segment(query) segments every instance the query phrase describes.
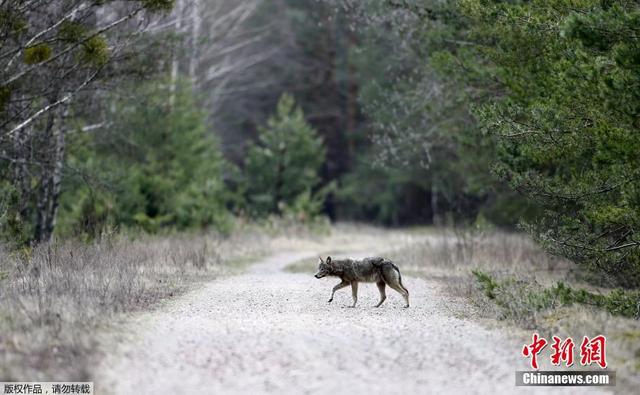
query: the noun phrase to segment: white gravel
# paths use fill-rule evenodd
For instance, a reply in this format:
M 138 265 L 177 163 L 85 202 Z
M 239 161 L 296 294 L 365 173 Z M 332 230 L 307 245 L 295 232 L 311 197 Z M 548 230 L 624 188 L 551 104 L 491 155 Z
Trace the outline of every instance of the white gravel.
M 125 326 L 127 334 L 111 342 L 108 354 L 100 366 L 95 379 L 98 393 L 131 394 L 212 394 L 308 393 L 329 394 L 499 393 L 532 392 L 533 388 L 515 388 L 515 370 L 527 370 L 527 361 L 519 356 L 521 345 L 512 341 L 503 331 L 490 330 L 471 320 L 454 318 L 447 308 L 447 301 L 440 292 L 438 283 L 404 276 L 402 280 L 411 293 L 411 308 L 404 310 L 401 296 L 389 289 L 387 301 L 381 308 L 374 308 L 378 295 L 374 284 L 361 284 L 358 308 L 345 308 L 351 301 L 350 288 L 338 291 L 332 304 L 327 303 L 331 288 L 338 280 L 317 280 L 310 274 L 292 274 L 281 271 L 284 266 L 306 257 L 314 259 L 315 254 L 296 252 L 273 257 L 253 266 L 249 273 L 212 282 L 204 287 L 172 301 L 158 311 L 138 316 Z M 561 392 L 584 393 L 578 387 Z

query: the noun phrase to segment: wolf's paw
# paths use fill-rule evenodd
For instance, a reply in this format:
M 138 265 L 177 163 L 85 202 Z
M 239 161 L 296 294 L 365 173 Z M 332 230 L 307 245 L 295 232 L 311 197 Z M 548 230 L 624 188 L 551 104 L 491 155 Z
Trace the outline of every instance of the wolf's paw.
M 328 300 L 327 303 L 331 303 L 333 300 L 333 298 L 332 298 Z
M 404 308 L 409 308 L 410 307 L 408 303 L 407 305 L 404 306 Z

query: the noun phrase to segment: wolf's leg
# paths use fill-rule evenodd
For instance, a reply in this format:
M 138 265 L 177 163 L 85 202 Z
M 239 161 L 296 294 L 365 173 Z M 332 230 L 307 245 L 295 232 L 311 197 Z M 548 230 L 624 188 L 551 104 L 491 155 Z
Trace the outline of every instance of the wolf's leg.
M 352 291 L 353 305 L 350 307 L 355 308 L 357 301 L 358 284 L 356 280 L 351 283 Z
M 380 300 L 378 304 L 374 307 L 380 307 L 385 300 L 386 300 L 386 296 L 385 287 L 386 285 L 384 281 L 380 281 L 376 283 L 380 293 Z
M 408 291 L 401 283 L 397 282 L 389 282 L 388 285 L 402 295 L 404 299 L 406 304 L 404 307 L 407 308 L 409 307 L 409 293 Z
M 349 282 L 343 280 L 333 288 L 330 299 L 329 298 L 328 303 L 331 303 L 333 300 L 334 295 L 336 291 L 343 288 L 348 286 L 349 284 Z

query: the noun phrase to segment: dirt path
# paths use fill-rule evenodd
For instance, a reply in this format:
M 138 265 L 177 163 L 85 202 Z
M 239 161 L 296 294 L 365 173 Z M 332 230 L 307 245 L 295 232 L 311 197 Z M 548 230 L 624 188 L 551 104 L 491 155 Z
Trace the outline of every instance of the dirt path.
M 412 308 L 403 309 L 401 297 L 391 290 L 383 307 L 376 309 L 377 291 L 375 285 L 360 286 L 359 306 L 354 309 L 344 307 L 351 302 L 349 290 L 339 290 L 332 305 L 326 302 L 335 281 L 317 280 L 308 274 L 291 274 L 282 270 L 286 265 L 304 258 L 314 259 L 314 253 L 296 252 L 271 257 L 252 267 L 249 273 L 217 281 L 171 302 L 158 312 L 146 314 L 130 323 L 127 334 L 104 361 L 95 379 L 99 393 L 130 394 L 202 394 L 319 393 L 323 394 L 422 393 L 514 393 L 514 370 L 526 368 L 525 361 L 517 355 L 517 345 L 505 340 L 505 335 L 499 331 L 487 330 L 477 323 L 452 317 L 439 290 L 439 284 L 405 276 L 403 281 L 411 293 Z M 561 392 L 576 393 L 579 387 Z

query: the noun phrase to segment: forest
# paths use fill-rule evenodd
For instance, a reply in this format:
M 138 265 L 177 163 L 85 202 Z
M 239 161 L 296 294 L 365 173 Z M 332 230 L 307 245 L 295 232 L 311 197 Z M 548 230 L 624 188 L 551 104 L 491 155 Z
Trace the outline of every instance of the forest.
M 640 2 L 629 0 L 0 0 L 0 301 L 0 351 L 14 350 L 0 356 L 0 379 L 34 371 L 35 378 L 87 378 L 86 361 L 94 345 L 84 338 L 117 314 L 141 310 L 186 291 L 194 283 L 240 273 L 264 254 L 301 244 L 325 252 L 356 251 L 339 245 L 385 248 L 411 241 L 412 247 L 390 252 L 413 277 L 449 282 L 447 292 L 467 297 L 498 318 L 537 331 L 567 307 L 577 305 L 597 309 L 579 316 L 609 330 L 613 322 L 625 328 L 612 349 L 635 354 L 619 366 L 630 377 L 638 373 L 637 324 L 640 313 L 640 187 Z M 289 271 L 307 273 L 311 267 L 288 256 Z M 63 374 L 51 365 L 72 369 Z
M 639 102 L 638 4 L 633 1 L 319 1 L 255 0 L 206 2 L 201 0 L 81 1 L 4 1 L 2 5 L 1 102 L 2 109 L 0 230 L 6 244 L 15 248 L 69 237 L 92 241 L 107 231 L 157 232 L 212 229 L 228 232 L 237 218 L 255 222 L 276 215 L 310 223 L 324 216 L 334 221 L 362 221 L 391 226 L 489 223 L 505 229 L 525 228 L 544 248 L 604 277 L 606 283 L 636 288 L 640 282 L 640 244 L 635 233 L 640 220 L 638 137 Z

